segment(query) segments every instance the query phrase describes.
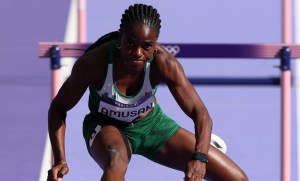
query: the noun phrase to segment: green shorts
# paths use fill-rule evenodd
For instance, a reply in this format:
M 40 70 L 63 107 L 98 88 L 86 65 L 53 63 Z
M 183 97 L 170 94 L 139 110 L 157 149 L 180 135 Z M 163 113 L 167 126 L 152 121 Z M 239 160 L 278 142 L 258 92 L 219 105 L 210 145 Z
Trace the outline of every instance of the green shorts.
M 127 138 L 132 149 L 133 154 L 138 154 L 143 156 L 149 159 L 153 159 L 155 156 L 169 139 L 171 138 L 180 127 L 173 119 L 164 114 L 162 110 L 158 104 L 156 104 L 152 111 L 144 118 L 134 123 L 117 124 L 112 118 L 106 118 L 101 120 L 90 113 L 85 118 L 83 124 L 83 135 L 85 139 L 88 151 L 89 151 L 93 140 L 98 132 L 100 132 L 101 128 L 106 125 L 114 125 L 120 129 L 124 134 Z

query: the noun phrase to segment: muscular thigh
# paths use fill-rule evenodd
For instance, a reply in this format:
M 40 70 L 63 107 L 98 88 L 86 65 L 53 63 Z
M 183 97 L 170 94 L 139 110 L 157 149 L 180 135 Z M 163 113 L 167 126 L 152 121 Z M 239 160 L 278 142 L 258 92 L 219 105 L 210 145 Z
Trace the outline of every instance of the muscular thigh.
M 189 160 L 191 159 L 194 152 L 195 144 L 195 139 L 194 135 L 190 132 L 182 128 L 180 128 L 168 141 L 153 160 L 153 161 L 171 168 L 179 170 L 184 170 Z
M 109 157 L 110 152 L 113 152 L 121 155 L 119 155 L 124 161 L 128 163 L 130 159 L 131 155 L 131 150 L 127 140 L 123 133 L 117 128 L 113 126 L 109 125 L 102 127 L 100 131 L 96 136 L 90 149 L 90 153 L 93 159 L 97 162 L 99 166 L 103 169 L 105 165 L 110 157 Z
M 196 143 L 194 134 L 182 128 L 180 128 L 163 147 L 153 161 L 171 168 L 179 170 L 184 171 L 188 163 L 191 159 L 195 150 L 195 143 Z M 206 174 L 205 179 L 220 180 L 236 180 L 235 176 L 242 173 L 241 169 L 227 156 L 215 147 L 210 146 L 208 154 L 209 163 L 208 161 L 207 166 Z

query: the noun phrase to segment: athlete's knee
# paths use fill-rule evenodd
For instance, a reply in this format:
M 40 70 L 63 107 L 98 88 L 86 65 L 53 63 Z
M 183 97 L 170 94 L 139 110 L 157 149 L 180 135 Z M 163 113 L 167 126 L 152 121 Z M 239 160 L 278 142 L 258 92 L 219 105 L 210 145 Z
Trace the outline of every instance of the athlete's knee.
M 128 164 L 128 159 L 124 156 L 127 154 L 122 154 L 122 151 L 120 149 L 114 148 L 109 148 L 106 150 L 108 155 L 108 159 L 106 165 L 105 164 L 106 169 L 113 170 L 124 173 L 126 172 Z

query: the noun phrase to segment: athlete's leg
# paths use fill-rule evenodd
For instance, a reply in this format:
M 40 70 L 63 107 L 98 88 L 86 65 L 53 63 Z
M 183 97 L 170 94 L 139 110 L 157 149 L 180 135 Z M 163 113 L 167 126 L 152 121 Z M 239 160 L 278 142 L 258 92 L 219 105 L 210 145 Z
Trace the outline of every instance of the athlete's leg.
M 179 170 L 184 171 L 188 163 L 191 159 L 194 152 L 195 144 L 195 136 L 190 132 L 182 128 L 180 128 L 171 138 L 164 146 L 156 156 L 153 161 L 172 168 Z M 216 148 L 211 145 L 208 154 L 209 161 L 207 164 L 207 169 L 205 179 L 210 180 L 214 180 L 221 181 L 225 180 L 232 181 L 244 181 L 248 180 L 246 175 L 231 159 Z
M 92 157 L 98 164 L 103 170 L 103 174 L 101 180 L 104 181 L 116 180 L 120 181 L 125 180 L 125 175 L 129 161 L 130 161 L 131 155 L 130 147 L 127 140 L 122 132 L 117 128 L 113 126 L 109 125 L 101 128 L 100 132 L 96 136 L 90 149 L 90 153 Z

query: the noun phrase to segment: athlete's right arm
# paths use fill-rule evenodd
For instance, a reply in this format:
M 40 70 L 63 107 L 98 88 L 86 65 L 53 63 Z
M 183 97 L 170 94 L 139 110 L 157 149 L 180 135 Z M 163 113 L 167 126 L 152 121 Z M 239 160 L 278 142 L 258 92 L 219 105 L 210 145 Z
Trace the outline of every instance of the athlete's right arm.
M 54 159 L 54 166 L 49 170 L 48 175 L 48 181 L 55 181 L 64 176 L 68 171 L 68 167 L 66 163 L 65 148 L 65 140 L 66 118 L 67 112 L 75 106 L 81 98 L 87 89 L 88 85 L 94 84 L 94 80 L 96 76 L 93 72 L 95 66 L 92 59 L 94 59 L 95 55 L 84 55 L 77 60 L 72 69 L 71 75 L 69 77 L 64 83 L 55 97 L 51 103 L 48 113 L 48 128 Z M 98 67 L 98 71 L 101 71 L 101 67 Z

